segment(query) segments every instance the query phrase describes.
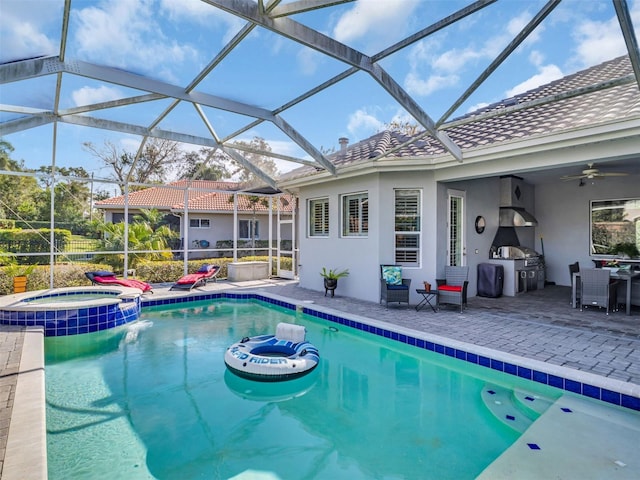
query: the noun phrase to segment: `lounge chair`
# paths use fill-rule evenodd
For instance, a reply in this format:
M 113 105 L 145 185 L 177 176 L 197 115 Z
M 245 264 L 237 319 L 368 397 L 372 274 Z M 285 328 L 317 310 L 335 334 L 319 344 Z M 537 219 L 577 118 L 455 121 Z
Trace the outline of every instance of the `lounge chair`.
M 151 292 L 153 287 L 147 283 L 139 280 L 131 279 L 117 278 L 113 272 L 105 271 L 94 271 L 90 272 L 85 272 L 85 276 L 95 285 L 118 285 L 133 288 L 137 288 L 145 292 Z
M 220 266 L 206 264 L 201 266 L 196 273 L 186 275 L 179 279 L 169 290 L 189 290 L 206 284 L 209 280 L 217 281 L 217 275 L 220 270 Z

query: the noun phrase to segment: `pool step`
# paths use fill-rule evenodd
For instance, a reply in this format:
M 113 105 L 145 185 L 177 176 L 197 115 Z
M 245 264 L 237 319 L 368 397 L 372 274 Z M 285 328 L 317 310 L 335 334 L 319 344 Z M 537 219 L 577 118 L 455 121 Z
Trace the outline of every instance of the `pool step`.
M 532 393 L 520 390 L 513 390 L 490 384 L 486 384 L 482 390 L 482 398 L 485 405 L 494 416 L 506 425 L 521 433 L 525 431 L 552 403 L 551 400 Z

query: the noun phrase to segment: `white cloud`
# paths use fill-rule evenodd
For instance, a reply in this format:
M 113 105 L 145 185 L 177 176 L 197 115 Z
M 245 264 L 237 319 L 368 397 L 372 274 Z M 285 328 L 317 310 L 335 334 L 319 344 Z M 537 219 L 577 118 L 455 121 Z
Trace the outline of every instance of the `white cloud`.
M 580 67 L 591 66 L 624 54 L 627 52 L 626 48 L 617 17 L 614 16 L 608 20 L 599 22 L 597 21 L 586 21 L 579 24 L 574 31 L 573 35 L 578 44 L 576 49 L 577 55 L 577 62 Z M 630 10 L 630 14 L 637 30 L 640 25 L 640 0 L 638 0 Z
M 317 70 L 319 65 L 323 60 L 323 56 L 316 51 L 312 49 L 307 47 L 302 47 L 298 52 L 296 56 L 298 65 L 301 71 L 305 75 L 313 75 Z
M 360 0 L 354 4 L 353 8 L 340 17 L 333 30 L 333 37 L 340 42 L 349 43 L 367 36 L 372 36 L 367 42 L 386 44 L 389 37 L 397 35 L 399 32 L 403 32 L 419 4 L 419 0 L 396 0 L 392 2 L 385 2 L 378 0 Z
M 446 88 L 455 86 L 463 74 L 465 70 L 483 60 L 492 60 L 498 55 L 529 20 L 532 16 L 527 12 L 522 12 L 516 17 L 512 18 L 503 29 L 494 35 L 484 39 L 475 36 L 465 37 L 469 39 L 467 46 L 451 48 L 442 52 L 442 48 L 450 45 L 445 38 L 436 41 L 432 39 L 426 39 L 415 44 L 410 51 L 408 58 L 410 70 L 405 77 L 404 86 L 408 93 L 418 96 L 426 96 Z
M 372 114 L 362 109 L 360 109 L 349 115 L 347 127 L 349 133 L 355 138 L 361 138 L 369 136 L 383 128 L 384 123 Z
M 460 78 L 456 75 L 432 75 L 424 79 L 420 78 L 416 73 L 409 73 L 405 79 L 405 87 L 407 91 L 419 96 L 427 96 L 439 90 L 456 85 Z
M 86 86 L 72 92 L 72 97 L 73 101 L 76 106 L 89 105 L 117 99 L 123 97 L 122 93 L 119 89 L 111 87 L 103 86 L 96 88 Z
M 0 23 L 0 36 L 2 44 L 0 51 L 0 62 L 15 61 L 42 55 L 56 55 L 59 50 L 59 43 L 45 33 L 48 27 L 59 36 L 55 30 L 59 30 L 61 14 L 61 5 L 57 5 L 52 2 L 7 2 L 3 0 L 1 8 Z M 40 15 L 33 15 L 34 8 L 38 11 Z
M 539 66 L 539 72 L 506 92 L 506 96 L 509 97 L 519 94 L 563 77 L 564 75 L 560 68 L 555 65 L 551 64 L 549 65 Z
M 182 63 L 186 60 L 197 57 L 197 53 L 190 45 L 182 45 L 173 40 L 167 40 L 162 34 L 162 28 L 156 20 L 153 1 L 145 0 L 136 1 L 114 0 L 103 4 L 99 7 L 88 7 L 72 11 L 73 22 L 77 22 L 74 39 L 78 44 L 78 52 L 90 58 L 102 57 L 104 63 L 135 71 L 154 72 L 154 76 L 160 75 L 169 80 L 176 80 L 163 68 L 165 63 Z

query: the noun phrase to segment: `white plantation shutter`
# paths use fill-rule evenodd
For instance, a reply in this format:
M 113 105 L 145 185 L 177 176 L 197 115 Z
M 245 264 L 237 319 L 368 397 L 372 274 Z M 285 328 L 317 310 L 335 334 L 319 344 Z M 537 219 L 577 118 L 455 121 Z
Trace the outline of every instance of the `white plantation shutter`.
M 309 236 L 329 236 L 329 202 L 327 197 L 323 199 L 309 200 Z
M 366 236 L 368 233 L 368 193 L 361 193 L 359 194 L 347 195 L 343 196 L 343 236 Z
M 413 190 L 395 190 L 395 263 L 402 265 L 418 266 L 420 262 L 421 226 L 421 219 L 420 190 L 411 189 Z

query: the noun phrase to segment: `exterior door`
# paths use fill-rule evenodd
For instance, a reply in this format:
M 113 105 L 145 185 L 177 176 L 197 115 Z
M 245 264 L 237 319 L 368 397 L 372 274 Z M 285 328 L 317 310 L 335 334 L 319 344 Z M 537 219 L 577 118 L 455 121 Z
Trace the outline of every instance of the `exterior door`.
M 291 216 L 282 216 L 278 209 L 277 224 L 277 276 L 281 278 L 292 279 L 296 278 L 296 257 L 295 252 L 296 238 L 295 234 L 296 230 L 294 227 L 295 223 L 295 217 L 296 209 L 293 207 Z
M 466 265 L 466 241 L 465 237 L 466 233 L 464 228 L 465 222 L 465 192 L 456 190 L 448 190 L 448 220 L 447 224 L 448 228 L 447 249 L 447 264 L 453 266 L 462 266 Z

